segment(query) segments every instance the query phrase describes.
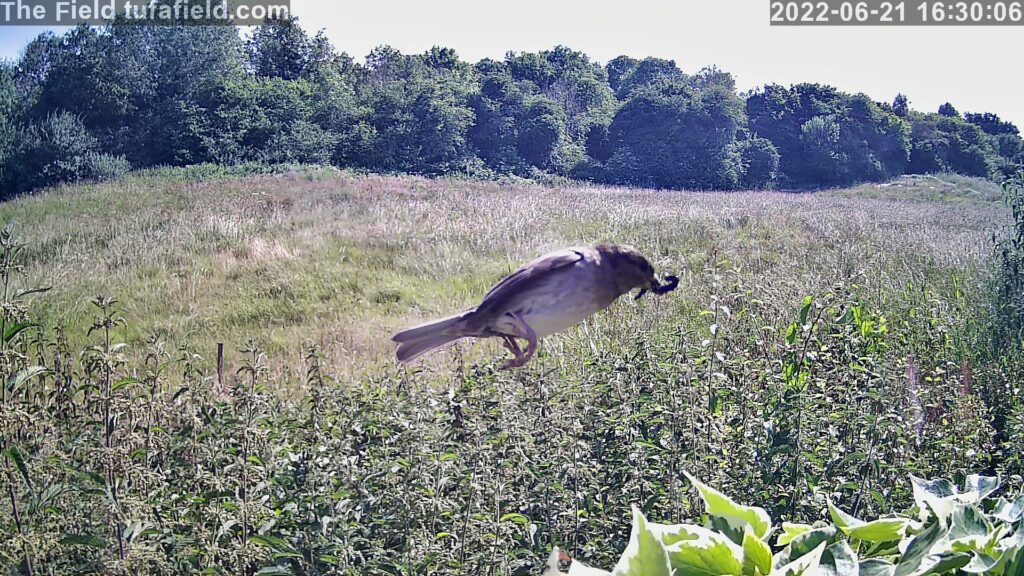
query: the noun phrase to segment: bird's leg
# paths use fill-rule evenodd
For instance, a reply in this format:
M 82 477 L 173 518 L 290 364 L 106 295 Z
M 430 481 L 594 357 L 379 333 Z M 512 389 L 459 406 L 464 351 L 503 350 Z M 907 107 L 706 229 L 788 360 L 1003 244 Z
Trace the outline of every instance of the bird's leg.
M 501 335 L 504 341 L 503 346 L 511 352 L 516 357 L 522 356 L 522 352 L 518 344 L 513 336 L 505 335 Z
M 513 341 L 511 345 L 516 349 L 506 346 L 515 353 L 515 358 L 506 361 L 501 368 L 506 369 L 520 367 L 527 363 L 535 353 L 537 345 L 537 336 L 533 329 L 517 314 L 513 313 L 507 313 L 516 334 L 506 337 L 506 344 L 514 337 L 522 338 L 527 340 L 528 344 L 525 351 L 519 350 L 518 344 Z

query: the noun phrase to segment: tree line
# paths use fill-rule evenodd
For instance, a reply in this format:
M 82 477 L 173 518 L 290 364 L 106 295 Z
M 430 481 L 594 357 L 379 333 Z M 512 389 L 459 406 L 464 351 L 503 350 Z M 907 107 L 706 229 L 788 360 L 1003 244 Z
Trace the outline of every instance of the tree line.
M 512 175 L 541 178 L 556 175 L 614 184 L 686 189 L 809 188 L 882 180 L 904 173 L 953 172 L 996 179 L 1011 175 L 1024 163 L 1024 144 L 1016 127 L 991 113 L 960 113 L 948 103 L 933 114 L 912 110 L 904 94 L 888 104 L 819 84 L 769 85 L 741 95 L 731 75 L 713 66 L 687 74 L 672 60 L 620 56 L 603 65 L 565 46 L 534 53 L 507 53 L 504 59 L 466 63 L 452 49 L 436 47 L 422 54 L 407 55 L 385 45 L 374 49 L 362 64 L 334 49 L 322 32 L 311 36 L 293 19 L 267 23 L 244 37 L 232 26 L 81 26 L 61 35 L 45 32 L 27 45 L 17 60 L 0 63 L 0 183 L 4 197 L 60 182 L 111 177 L 130 169 L 161 165 L 318 163 L 380 171 L 428 174 Z

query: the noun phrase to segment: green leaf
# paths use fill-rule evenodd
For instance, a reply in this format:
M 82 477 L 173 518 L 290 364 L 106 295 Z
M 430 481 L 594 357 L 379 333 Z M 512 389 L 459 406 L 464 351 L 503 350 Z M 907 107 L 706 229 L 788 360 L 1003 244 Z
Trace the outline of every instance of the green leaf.
M 782 527 L 783 532 L 777 537 L 776 544 L 778 546 L 784 546 L 788 544 L 797 536 L 812 529 L 812 525 L 795 523 L 783 522 Z
M 786 332 L 785 337 L 786 342 L 791 345 L 795 343 L 797 339 L 799 332 L 799 325 L 794 322 L 789 325 Z
M 950 481 L 945 479 L 926 480 L 910 474 L 915 500 L 920 506 L 921 502 L 918 498 L 926 495 L 932 498 L 944 498 L 956 494 L 956 488 Z
M 20 371 L 11 378 L 9 385 L 9 389 L 15 392 L 20 389 L 22 385 L 33 378 L 48 372 L 48 369 L 42 366 L 30 366 Z
M 53 287 L 39 287 L 37 288 L 27 289 L 17 293 L 13 296 L 12 300 L 17 300 L 25 296 L 33 294 L 44 293 L 50 291 Z
M 10 447 L 2 453 L 13 461 L 23 479 L 30 489 L 33 487 L 26 463 L 19 449 L 15 446 Z
M 25 322 L 21 322 L 19 323 L 13 324 L 7 327 L 6 331 L 3 336 L 6 343 L 10 344 L 14 338 L 25 330 L 30 328 L 39 326 L 39 323 Z
M 812 303 L 813 303 L 813 295 L 807 295 L 803 300 L 799 315 L 801 325 L 806 325 Z
M 499 522 L 505 522 L 509 521 L 515 524 L 522 525 L 529 525 L 529 518 L 522 514 L 516 513 L 509 513 L 500 517 Z
M 929 564 L 926 560 L 935 544 L 941 540 L 946 534 L 946 530 L 937 522 L 932 522 L 930 526 L 912 538 L 905 551 L 900 558 L 893 576 L 907 576 L 917 574 L 922 570 L 926 570 Z
M 612 576 L 671 576 L 672 572 L 666 550 L 661 541 L 647 526 L 647 520 L 635 505 L 633 511 L 633 523 L 629 543 L 612 572 Z
M 919 511 L 919 517 L 922 522 L 926 521 L 933 512 L 944 525 L 948 525 L 948 519 L 955 505 L 961 498 L 953 484 L 946 479 L 926 480 L 910 475 L 914 499 Z
M 973 535 L 951 540 L 950 547 L 951 551 L 963 552 L 972 551 L 995 557 L 999 556 L 1006 547 L 1001 548 L 1000 543 L 1003 539 L 1003 535 L 1011 529 L 1011 525 L 1002 523 L 994 527 L 992 531 L 984 535 Z
M 801 556 L 794 561 L 784 565 L 772 571 L 771 576 L 816 576 L 819 572 L 819 566 L 823 553 L 827 546 L 827 542 L 822 542 L 819 546 L 810 552 Z
M 888 542 L 902 539 L 906 529 L 909 525 L 909 521 L 902 518 L 881 518 L 869 522 L 865 522 L 846 513 L 841 510 L 828 499 L 827 504 L 831 516 L 835 525 L 849 537 L 870 542 Z
M 999 478 L 973 474 L 968 476 L 965 482 L 965 496 L 970 495 L 970 500 L 964 500 L 973 503 L 978 503 L 1000 488 L 1001 482 Z
M 835 543 L 827 547 L 823 553 L 820 566 L 820 570 L 823 576 L 859 576 L 859 567 L 856 554 L 846 540 Z
M 953 509 L 950 519 L 950 524 L 949 539 L 957 539 L 974 536 L 984 537 L 989 535 L 993 529 L 992 525 L 981 511 L 974 504 L 956 504 Z
M 670 564 L 676 573 L 698 576 L 737 575 L 742 574 L 744 553 L 742 548 L 725 535 L 704 527 L 690 524 L 664 525 L 652 523 L 650 529 L 666 547 Z
M 771 528 L 771 519 L 763 508 L 742 505 L 738 504 L 728 497 L 714 489 L 702 483 L 688 473 L 683 472 L 689 481 L 697 488 L 704 502 L 709 516 L 723 518 L 735 534 L 728 534 L 734 542 L 741 544 L 745 527 L 749 526 L 758 538 L 766 538 Z
M 1004 576 L 1024 576 L 1024 547 L 1019 546 L 1007 553 L 1008 559 L 1005 561 Z
M 144 536 L 160 534 L 160 531 L 151 523 L 142 520 L 130 523 L 124 530 L 122 534 L 125 540 L 129 543 L 131 543 L 137 539 Z
M 771 549 L 768 544 L 761 539 L 755 536 L 751 530 L 745 530 L 742 548 L 743 550 L 743 558 L 741 569 L 743 576 L 753 576 L 766 575 L 771 572 L 772 564 L 772 554 Z
M 262 568 L 256 572 L 256 576 L 291 576 L 293 573 L 289 567 L 278 565 L 270 565 Z
M 845 532 L 851 538 L 872 542 L 888 542 L 902 539 L 906 529 L 909 525 L 908 520 L 901 518 L 881 518 L 853 527 Z
M 62 495 L 68 492 L 72 489 L 69 485 L 62 483 L 47 485 L 41 492 L 36 492 L 35 497 L 30 500 L 28 511 L 30 515 L 40 510 L 45 508 L 53 501 Z
M 1024 494 L 1011 502 L 1001 497 L 996 502 L 991 514 L 993 518 L 1009 523 L 1017 522 L 1024 514 Z
M 811 530 L 803 533 L 793 539 L 788 546 L 778 553 L 774 559 L 774 566 L 779 567 L 793 562 L 799 558 L 807 554 L 812 552 L 822 544 L 829 545 L 834 541 L 837 533 L 836 529 L 832 527 L 824 527 Z
M 969 562 L 959 570 L 967 573 L 976 574 L 987 573 L 992 571 L 997 562 L 997 560 L 986 554 L 980 553 L 975 553 Z
M 893 576 L 896 566 L 890 562 L 877 558 L 862 560 L 859 564 L 859 572 L 860 576 Z
M 993 574 L 1006 573 L 1007 566 L 1018 557 L 1020 550 L 1024 550 L 1024 528 L 1018 527 L 1016 531 L 1010 536 L 998 541 L 998 543 L 994 548 L 994 552 L 991 556 L 995 559 L 990 568 Z M 978 564 L 972 562 L 971 567 L 977 567 Z M 1020 569 L 1019 562 L 1016 566 Z
M 268 535 L 255 535 L 250 537 L 250 542 L 270 548 L 275 552 L 275 556 L 287 558 L 301 558 L 301 556 L 287 541 L 282 538 Z
M 61 538 L 60 543 L 62 545 L 79 545 L 102 549 L 106 548 L 106 542 L 101 538 L 93 535 L 83 534 L 70 534 Z
M 964 553 L 945 552 L 940 554 L 934 554 L 929 556 L 924 564 L 929 567 L 924 570 L 919 570 L 916 574 L 919 576 L 925 576 L 931 574 L 944 574 L 948 572 L 953 572 L 967 565 L 972 560 L 972 554 Z
M 111 390 L 116 391 L 127 386 L 141 382 L 139 379 L 132 377 L 127 377 L 119 380 L 112 385 Z
M 833 504 L 829 498 L 827 501 L 827 506 L 834 523 L 837 527 L 845 533 L 851 528 L 859 525 L 863 525 L 864 521 L 856 518 L 844 512 Z

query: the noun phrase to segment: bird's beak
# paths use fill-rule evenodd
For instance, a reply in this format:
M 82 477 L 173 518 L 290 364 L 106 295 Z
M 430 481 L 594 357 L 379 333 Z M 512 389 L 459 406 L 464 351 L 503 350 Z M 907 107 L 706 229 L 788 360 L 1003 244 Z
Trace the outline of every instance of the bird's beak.
M 665 285 L 660 284 L 656 278 L 651 278 L 649 290 L 657 295 L 665 294 L 674 290 L 678 286 L 679 280 L 676 276 L 669 275 L 665 277 Z M 648 290 L 648 288 L 642 288 L 640 292 L 634 298 L 638 299 L 644 295 Z

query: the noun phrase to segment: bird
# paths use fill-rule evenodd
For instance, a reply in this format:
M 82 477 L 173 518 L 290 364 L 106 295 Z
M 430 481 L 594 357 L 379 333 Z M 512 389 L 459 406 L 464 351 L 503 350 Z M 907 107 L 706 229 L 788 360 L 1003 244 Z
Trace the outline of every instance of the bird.
M 398 344 L 396 352 L 397 360 L 404 364 L 462 338 L 501 338 L 504 346 L 514 356 L 503 364 L 502 369 L 518 368 L 526 364 L 534 355 L 539 339 L 567 329 L 609 306 L 619 297 L 639 287 L 638 300 L 647 290 L 660 295 L 674 290 L 678 284 L 678 277 L 666 276 L 664 285 L 655 278 L 653 265 L 639 252 L 631 246 L 603 243 L 594 245 L 565 248 L 541 256 L 507 276 L 489 291 L 478 306 L 457 314 L 400 331 L 391 338 Z M 525 350 L 518 344 L 517 339 L 526 340 Z

